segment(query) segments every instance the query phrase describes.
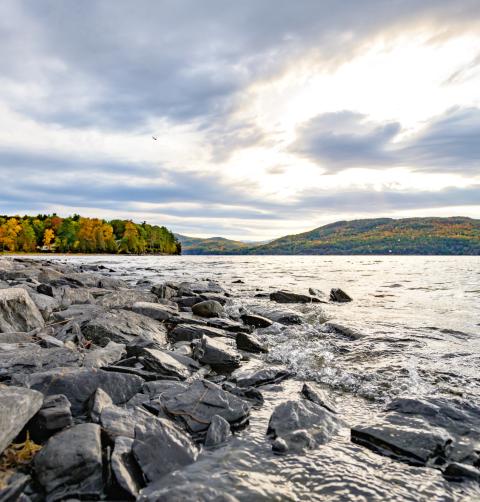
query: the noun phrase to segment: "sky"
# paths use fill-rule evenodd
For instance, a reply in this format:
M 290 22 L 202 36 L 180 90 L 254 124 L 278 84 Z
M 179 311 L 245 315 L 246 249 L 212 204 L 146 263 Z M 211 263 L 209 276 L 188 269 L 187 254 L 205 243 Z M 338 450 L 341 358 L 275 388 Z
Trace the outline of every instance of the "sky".
M 1 0 L 0 9 L 0 214 L 74 213 L 108 219 L 124 218 L 164 225 L 178 233 L 200 237 L 219 236 L 248 241 L 261 240 L 302 232 L 334 221 L 373 217 L 460 216 L 480 217 L 480 2 L 476 0 L 241 0 Z

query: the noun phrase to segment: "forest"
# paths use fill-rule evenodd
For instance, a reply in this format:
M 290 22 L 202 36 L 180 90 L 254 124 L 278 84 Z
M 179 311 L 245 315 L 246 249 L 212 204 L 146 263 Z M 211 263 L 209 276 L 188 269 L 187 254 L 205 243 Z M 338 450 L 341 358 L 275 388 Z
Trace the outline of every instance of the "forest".
M 0 216 L 0 252 L 49 252 L 72 253 L 113 253 L 136 254 L 181 254 L 181 245 L 170 230 L 163 226 L 150 225 L 145 222 L 139 224 L 129 220 L 116 219 L 108 221 L 102 219 L 82 217 L 76 214 L 70 217 L 63 218 L 55 214 L 49 215 L 25 216 Z

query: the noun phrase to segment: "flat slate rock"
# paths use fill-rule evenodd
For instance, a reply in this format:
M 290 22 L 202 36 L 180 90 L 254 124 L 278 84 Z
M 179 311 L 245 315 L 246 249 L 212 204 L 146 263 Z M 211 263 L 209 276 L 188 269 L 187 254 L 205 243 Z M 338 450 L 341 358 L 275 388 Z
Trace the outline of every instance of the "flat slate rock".
M 143 384 L 143 379 L 135 375 L 90 368 L 58 368 L 47 371 L 25 375 L 15 374 L 12 382 L 41 392 L 46 396 L 54 394 L 64 394 L 71 403 L 72 415 L 77 416 L 86 411 L 86 406 L 89 399 L 98 388 L 102 389 L 111 397 L 114 404 L 121 404 L 126 402 L 132 397 L 139 392 Z
M 209 293 L 224 294 L 225 290 L 217 283 L 212 281 L 199 281 L 195 282 L 183 282 L 178 285 L 178 296 L 190 296 L 194 293 L 200 294 Z
M 167 340 L 166 329 L 162 324 L 148 317 L 126 310 L 110 310 L 97 316 L 87 323 L 82 328 L 82 333 L 87 339 L 100 346 L 105 346 L 110 341 L 127 344 L 139 336 L 155 341 L 162 345 L 166 345 Z
M 302 396 L 314 403 L 324 408 L 333 413 L 337 413 L 334 405 L 329 398 L 326 392 L 318 388 L 314 384 L 308 383 L 304 383 L 301 392 Z
M 116 439 L 116 438 L 121 436 L 133 439 L 135 435 L 135 429 L 136 425 L 146 425 L 154 416 L 141 407 L 135 407 L 123 408 L 115 405 L 111 405 L 103 408 L 100 415 L 100 422 L 102 429 L 113 443 Z
M 60 394 L 45 397 L 42 407 L 29 423 L 28 428 L 32 439 L 36 442 L 43 442 L 55 433 L 65 428 L 73 425 L 73 422 L 70 403 L 65 395 Z
M 45 490 L 47 502 L 74 498 L 92 500 L 99 499 L 103 491 L 102 468 L 102 451 L 100 435 L 100 426 L 93 424 L 79 424 L 52 437 L 35 457 L 34 462 L 34 469 L 37 480 Z
M 131 308 L 133 312 L 147 316 L 158 321 L 166 321 L 171 318 L 178 315 L 178 307 L 174 303 L 175 307 L 170 306 L 159 303 L 145 302 L 135 302 Z
M 271 326 L 273 323 L 273 321 L 267 318 L 260 315 L 250 314 L 246 313 L 241 315 L 242 321 L 247 325 L 257 328 L 265 328 Z
M 193 356 L 201 363 L 208 365 L 217 370 L 224 371 L 229 371 L 239 367 L 240 366 L 241 356 L 237 350 L 228 345 L 219 338 L 211 338 L 204 335 L 194 348 Z
M 191 438 L 169 421 L 161 418 L 153 417 L 147 424 L 137 425 L 135 432 L 135 438 L 132 447 L 132 452 L 146 479 L 151 482 L 159 480 L 164 475 L 193 463 L 197 458 L 198 454 L 198 450 Z
M 122 359 L 126 352 L 125 345 L 111 341 L 104 347 L 92 350 L 86 352 L 83 362 L 83 367 L 98 368 L 110 365 Z
M 283 368 L 275 367 L 268 368 L 257 370 L 238 370 L 232 374 L 232 379 L 237 382 L 238 387 L 256 387 L 280 382 L 293 375 L 291 372 Z
M 241 333 L 237 333 L 236 338 L 236 345 L 238 349 L 254 353 L 267 353 L 268 351 L 267 347 L 253 334 Z
M 221 445 L 225 443 L 231 435 L 230 425 L 224 418 L 219 415 L 214 415 L 208 428 L 204 443 L 205 447 L 216 447 Z
M 297 311 L 284 308 L 271 309 L 262 307 L 251 307 L 251 309 L 255 314 L 266 318 L 284 325 L 298 325 L 303 323 L 303 315 Z
M 141 354 L 144 367 L 148 370 L 153 371 L 161 375 L 173 376 L 183 380 L 187 378 L 191 375 L 190 367 L 172 354 L 166 351 L 162 351 L 148 348 L 143 350 Z
M 208 326 L 216 328 L 221 329 L 229 333 L 250 333 L 253 331 L 252 327 L 243 324 L 234 320 L 226 318 L 211 318 L 206 321 Z
M 115 478 L 119 486 L 129 495 L 136 500 L 140 491 L 144 485 L 141 471 L 133 456 L 132 449 L 134 440 L 126 437 L 117 437 L 115 443 L 111 459 L 111 467 Z
M 152 293 L 139 290 L 127 289 L 126 290 L 116 291 L 103 296 L 97 301 L 98 304 L 107 309 L 116 308 L 129 308 L 137 302 L 157 303 L 157 297 Z
M 21 332 L 27 332 L 44 326 L 44 320 L 39 310 L 25 289 L 21 288 L 10 288 L 6 289 L 0 289 L 0 333 Z
M 218 337 L 224 337 L 228 335 L 224 330 L 204 325 L 186 324 L 178 324 L 174 329 L 169 332 L 169 336 L 174 342 L 185 341 L 194 341 L 192 340 L 200 339 L 205 335 L 211 338 Z
M 20 432 L 24 426 L 37 412 L 41 408 L 44 399 L 43 395 L 39 392 L 21 387 L 11 386 L 7 386 L 0 384 L 0 454 L 12 441 Z
M 311 296 L 287 291 L 278 291 L 270 293 L 270 300 L 274 301 L 278 303 L 307 303 L 318 302 L 318 299 Z
M 239 428 L 245 424 L 250 414 L 250 405 L 239 397 L 223 390 L 220 386 L 205 380 L 196 380 L 183 390 L 176 388 L 163 392 L 163 402 L 167 413 L 181 422 L 193 433 L 206 432 L 214 416 L 219 415 L 228 422 L 233 429 Z
M 330 292 L 330 300 L 334 302 L 339 302 L 343 303 L 352 301 L 352 298 L 345 292 L 342 289 L 338 288 L 332 288 Z

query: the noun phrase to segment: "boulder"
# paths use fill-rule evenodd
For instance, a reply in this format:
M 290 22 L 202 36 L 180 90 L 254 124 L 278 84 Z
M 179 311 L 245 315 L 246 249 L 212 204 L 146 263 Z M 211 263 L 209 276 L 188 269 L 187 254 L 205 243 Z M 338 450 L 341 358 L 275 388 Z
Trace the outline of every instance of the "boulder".
M 29 423 L 27 427 L 31 435 L 32 439 L 36 442 L 43 442 L 55 433 L 65 428 L 72 426 L 73 422 L 70 403 L 64 394 L 46 396 L 42 406 L 39 411 Z
M 0 333 L 19 332 L 27 332 L 44 326 L 44 320 L 40 312 L 35 304 L 28 294 L 27 291 L 21 288 L 11 288 L 7 289 L 0 289 Z
M 351 340 L 358 340 L 365 337 L 365 335 L 356 329 L 352 327 L 347 326 L 334 321 L 326 321 L 322 326 L 322 331 L 331 332 L 345 337 Z
M 122 358 L 126 352 L 125 345 L 110 341 L 105 347 L 92 350 L 86 352 L 83 362 L 83 367 L 99 368 L 110 365 L 122 359 Z
M 64 394 L 70 402 L 73 416 L 77 416 L 84 413 L 89 399 L 98 388 L 102 389 L 111 397 L 114 404 L 123 404 L 140 391 L 144 380 L 136 375 L 86 368 L 57 368 L 52 370 L 26 375 L 15 375 L 12 380 L 14 384 L 21 384 L 26 387 L 42 392 L 46 396 L 57 394 Z
M 324 408 L 333 413 L 337 413 L 337 412 L 333 404 L 330 400 L 325 392 L 312 384 L 308 383 L 304 383 L 301 392 L 302 396 L 314 403 Z
M 214 415 L 211 420 L 210 424 L 208 428 L 204 443 L 205 447 L 216 447 L 224 444 L 231 435 L 230 425 L 224 418 L 219 415 Z
M 43 395 L 39 392 L 21 387 L 7 386 L 0 384 L 0 454 L 15 438 L 20 432 L 28 421 L 34 416 L 41 407 L 43 402 Z
M 79 424 L 51 437 L 39 453 L 35 456 L 34 467 L 36 478 L 45 491 L 47 502 L 73 498 L 95 500 L 101 497 L 103 489 L 102 470 L 102 454 L 100 434 L 100 427 L 95 424 Z
M 41 313 L 44 320 L 48 320 L 51 316 L 54 310 L 60 308 L 60 303 L 56 299 L 46 295 L 37 293 L 30 293 L 31 298 Z
M 138 497 L 140 491 L 144 484 L 141 471 L 133 456 L 132 449 L 134 440 L 126 437 L 116 437 L 114 448 L 111 458 L 111 467 L 115 478 L 119 486 L 129 495 L 135 499 Z
M 273 321 L 259 315 L 251 314 L 242 314 L 241 317 L 242 321 L 247 325 L 252 326 L 255 328 L 265 328 L 271 326 L 273 323 Z
M 201 339 L 204 335 L 211 338 L 218 337 L 226 337 L 227 333 L 223 330 L 207 326 L 198 325 L 190 324 L 178 324 L 174 329 L 169 332 L 169 336 L 174 342 L 185 341 L 192 341 L 197 339 Z
M 85 324 L 82 328 L 82 332 L 85 337 L 98 345 L 103 346 L 107 345 L 109 341 L 127 344 L 139 336 L 155 341 L 164 346 L 167 340 L 166 331 L 165 327 L 160 323 L 148 317 L 132 312 L 125 310 L 111 310 L 100 314 Z
M 164 376 L 173 376 L 183 380 L 189 377 L 191 373 L 189 366 L 179 360 L 178 357 L 174 357 L 173 353 L 148 348 L 141 351 L 143 360 L 142 360 L 144 367 L 148 370 L 153 371 Z
M 195 359 L 197 359 L 200 363 L 209 365 L 214 369 L 222 371 L 227 371 L 232 370 L 240 366 L 241 356 L 236 350 L 219 339 L 220 338 L 215 339 L 205 336 L 203 336 L 201 340 L 195 343 L 193 355 Z
M 146 479 L 150 482 L 158 480 L 163 476 L 171 472 L 195 462 L 198 456 L 198 452 L 197 448 L 191 439 L 183 432 L 170 422 L 164 419 L 152 417 L 150 421 L 144 424 L 138 425 L 135 430 L 135 438 L 132 447 L 132 452 Z
M 237 429 L 243 426 L 247 422 L 250 412 L 250 405 L 240 398 L 224 390 L 216 384 L 203 380 L 196 380 L 184 389 L 174 387 L 169 390 L 165 390 L 162 396 L 165 409 L 168 414 L 175 418 L 191 432 L 195 434 L 206 432 L 214 416 L 219 415 L 229 423 L 232 429 Z
M 327 295 L 322 291 L 318 289 L 314 288 L 309 288 L 309 294 L 318 298 L 319 302 L 323 303 L 327 303 L 328 299 Z
M 178 292 L 176 287 L 170 283 L 160 283 L 152 286 L 151 291 L 156 297 L 163 299 L 170 300 L 175 297 L 176 297 Z
M 343 302 L 341 303 L 353 301 L 352 300 L 352 298 L 345 292 L 342 289 L 338 288 L 332 288 L 330 292 L 330 300 L 334 302 Z
M 267 308 L 259 307 L 255 306 L 250 309 L 254 311 L 254 313 L 262 317 L 269 319 L 274 322 L 277 322 L 284 325 L 298 325 L 303 323 L 303 317 L 301 313 L 285 308 L 279 308 L 272 310 Z
M 135 429 L 136 425 L 144 425 L 149 423 L 154 416 L 141 407 L 135 407 L 123 408 L 113 405 L 103 407 L 100 417 L 100 422 L 103 431 L 107 436 L 111 442 L 115 441 L 117 437 L 125 437 L 133 439 L 135 435 Z
M 72 305 L 76 305 L 93 304 L 95 300 L 91 293 L 89 289 L 85 288 L 74 288 L 67 286 L 57 288 L 55 298 L 59 301 L 61 308 L 67 308 Z
M 171 318 L 178 315 L 178 307 L 174 303 L 175 307 L 170 306 L 158 303 L 144 302 L 135 302 L 132 307 L 132 311 L 145 316 L 149 317 L 158 321 L 166 321 Z
M 139 302 L 156 303 L 157 299 L 155 295 L 151 293 L 138 290 L 128 289 L 126 290 L 116 291 L 105 295 L 98 300 L 97 303 L 106 309 L 119 308 L 131 308 L 135 303 Z
M 98 388 L 90 398 L 88 404 L 88 414 L 93 423 L 99 423 L 101 414 L 104 408 L 111 406 L 113 406 L 113 402 L 110 396 L 101 388 Z
M 178 285 L 178 296 L 192 296 L 195 294 L 201 294 L 210 293 L 221 294 L 221 295 L 225 294 L 225 290 L 217 283 L 212 281 L 204 280 L 206 281 L 188 282 L 183 282 Z
M 193 305 L 192 310 L 194 314 L 199 316 L 208 318 L 215 317 L 219 317 L 219 315 L 223 313 L 224 310 L 222 306 L 218 301 L 214 300 L 207 300 L 200 302 Z
M 195 304 L 202 302 L 204 300 L 199 296 L 189 296 L 185 297 L 172 297 L 171 301 L 175 302 L 175 303 L 178 307 L 188 309 L 192 308 Z
M 43 295 L 48 296 L 53 298 L 55 295 L 55 291 L 54 287 L 49 284 L 40 283 L 36 288 L 38 293 Z
M 318 301 L 318 299 L 307 295 L 295 293 L 287 291 L 278 291 L 270 293 L 270 300 L 274 301 L 278 303 L 311 303 L 314 301 Z
M 246 333 L 250 333 L 253 331 L 252 327 L 243 324 L 234 320 L 226 318 L 211 318 L 207 320 L 207 325 L 214 328 L 221 329 L 229 333 L 240 333 L 238 332 Z
M 236 338 L 236 344 L 238 349 L 254 353 L 267 353 L 268 349 L 260 341 L 256 336 L 252 334 L 242 333 L 237 333 Z
M 232 374 L 232 377 L 239 387 L 256 387 L 269 384 L 277 383 L 291 376 L 291 372 L 285 369 L 277 367 L 268 368 L 257 370 L 239 370 Z

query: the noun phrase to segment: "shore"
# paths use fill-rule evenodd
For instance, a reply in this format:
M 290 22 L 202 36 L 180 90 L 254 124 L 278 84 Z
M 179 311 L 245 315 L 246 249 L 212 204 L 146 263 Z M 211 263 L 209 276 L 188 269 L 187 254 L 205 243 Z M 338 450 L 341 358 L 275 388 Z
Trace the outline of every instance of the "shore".
M 303 324 L 306 318 L 290 305 L 348 304 L 353 298 L 337 287 L 327 294 L 311 288 L 309 293 L 282 291 L 256 293 L 266 302 L 264 308 L 231 310 L 232 288 L 242 284 L 241 278 L 229 286 L 209 280 L 179 282 L 125 281 L 108 266 L 96 264 L 66 265 L 55 261 L 0 257 L 0 452 L 0 500 L 181 500 L 298 500 L 292 487 L 267 485 L 263 489 L 229 469 L 230 478 L 211 480 L 223 470 L 209 470 L 230 447 L 240 462 L 250 447 L 241 438 L 251 430 L 255 438 L 255 455 L 264 468 L 305 458 L 340 438 L 353 446 L 352 455 L 385 464 L 400 465 L 418 491 L 417 500 L 428 499 L 415 480 L 421 468 L 432 484 L 448 492 L 457 483 L 479 482 L 478 457 L 475 447 L 480 431 L 478 407 L 457 401 L 396 398 L 387 404 L 382 422 L 374 422 L 365 414 L 365 423 L 354 426 L 347 424 L 342 411 L 347 403 L 337 403 L 329 390 L 296 378 L 293 371 L 283 366 L 264 363 L 270 347 L 265 331 Z M 327 331 L 353 344 L 362 334 L 338 323 L 324 323 Z

